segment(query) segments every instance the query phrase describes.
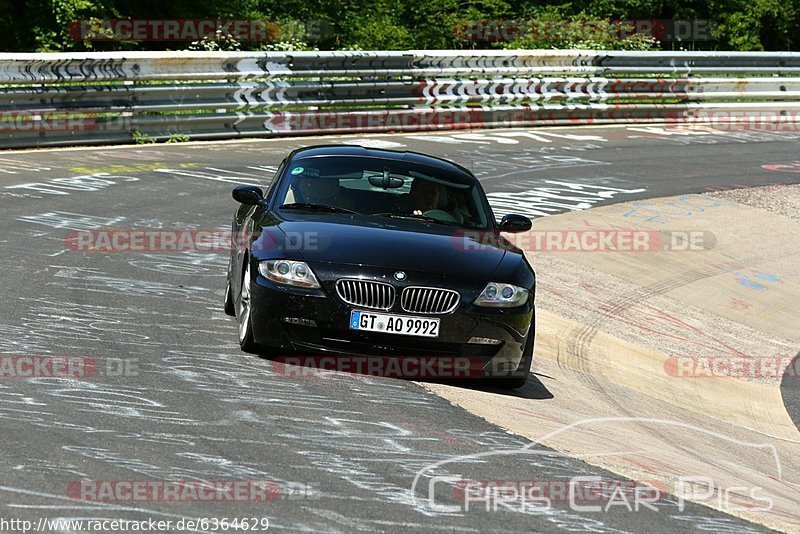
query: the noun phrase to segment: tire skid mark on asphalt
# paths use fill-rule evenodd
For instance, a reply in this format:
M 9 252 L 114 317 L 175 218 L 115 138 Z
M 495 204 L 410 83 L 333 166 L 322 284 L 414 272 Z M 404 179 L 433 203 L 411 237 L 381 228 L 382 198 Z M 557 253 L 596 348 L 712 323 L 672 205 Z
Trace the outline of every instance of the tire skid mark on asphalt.
M 733 260 L 726 264 L 715 264 L 708 267 L 685 271 L 668 279 L 639 288 L 635 288 L 623 296 L 614 296 L 598 306 L 584 306 L 587 310 L 591 309 L 596 310 L 578 327 L 567 337 L 573 340 L 567 353 L 571 361 L 565 362 L 561 350 L 556 356 L 556 361 L 561 369 L 574 369 L 580 373 L 581 379 L 597 392 L 612 406 L 616 413 L 638 415 L 635 404 L 620 401 L 617 386 L 600 381 L 590 370 L 590 357 L 589 350 L 594 338 L 600 331 L 600 327 L 609 320 L 621 320 L 626 323 L 621 317 L 629 310 L 638 304 L 645 303 L 652 297 L 660 295 L 691 283 L 745 267 L 757 267 L 764 262 L 761 257 L 751 257 L 740 260 Z M 689 448 L 680 443 L 676 443 L 669 432 L 661 432 L 647 426 L 642 426 L 641 432 L 655 437 L 681 451 L 691 455 Z M 713 457 L 708 459 L 708 463 L 723 473 L 733 476 L 737 474 L 736 466 Z M 745 357 L 745 354 L 723 340 L 712 336 L 711 340 L 727 352 Z M 648 221 L 656 220 L 661 223 L 668 222 L 661 218 L 667 211 L 655 215 L 658 219 L 649 218 Z M 796 516 L 788 515 L 783 511 L 775 511 L 796 521 Z M 569 299 L 571 306 L 582 299 Z M 625 206 L 649 203 L 633 202 Z M 661 311 L 653 307 L 652 315 Z M 592 295 L 590 299 L 601 300 Z M 674 220 L 676 214 L 670 213 Z M 691 326 L 684 323 L 685 328 Z
M 574 349 L 574 355 L 580 359 L 571 361 L 569 366 L 574 365 L 581 370 L 591 379 L 591 374 L 587 366 L 589 353 L 592 340 L 600 330 L 603 324 L 612 319 L 617 319 L 624 312 L 637 304 L 645 302 L 651 298 L 700 280 L 717 276 L 721 273 L 718 269 L 702 268 L 691 271 L 687 271 L 678 276 L 636 289 L 631 296 L 621 296 L 611 300 L 594 314 L 588 323 L 575 333 L 575 341 L 571 344 Z M 741 268 L 745 266 L 753 266 L 759 264 L 758 260 L 754 259 L 747 262 L 737 261 L 730 264 L 731 268 Z M 563 369 L 566 363 L 559 362 Z

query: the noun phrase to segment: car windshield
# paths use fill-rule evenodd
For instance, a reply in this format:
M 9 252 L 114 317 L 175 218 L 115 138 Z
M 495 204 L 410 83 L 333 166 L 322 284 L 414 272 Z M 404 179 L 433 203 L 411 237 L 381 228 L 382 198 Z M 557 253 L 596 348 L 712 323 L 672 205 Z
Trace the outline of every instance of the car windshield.
M 287 169 L 287 177 L 278 192 L 277 205 L 283 209 L 291 209 L 351 213 L 367 216 L 414 219 L 470 229 L 489 229 L 491 218 L 485 198 L 475 179 L 468 176 L 420 164 L 369 157 L 339 156 L 319 156 L 295 159 Z

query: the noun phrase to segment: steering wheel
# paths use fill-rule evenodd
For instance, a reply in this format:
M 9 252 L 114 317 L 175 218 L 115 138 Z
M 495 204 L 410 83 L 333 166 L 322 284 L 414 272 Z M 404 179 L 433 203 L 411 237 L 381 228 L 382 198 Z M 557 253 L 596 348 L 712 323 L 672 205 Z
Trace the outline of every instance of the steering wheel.
M 443 210 L 438 209 L 434 209 L 422 213 L 427 217 L 447 222 L 459 223 L 460 222 L 455 216 L 448 212 Z

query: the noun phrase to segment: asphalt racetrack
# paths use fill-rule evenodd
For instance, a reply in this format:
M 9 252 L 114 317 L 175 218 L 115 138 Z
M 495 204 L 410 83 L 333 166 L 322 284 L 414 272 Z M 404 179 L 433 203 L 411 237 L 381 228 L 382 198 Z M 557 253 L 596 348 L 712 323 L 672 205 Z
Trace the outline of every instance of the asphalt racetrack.
M 75 230 L 114 228 L 216 230 L 228 228 L 235 205 L 229 191 L 237 184 L 267 185 L 288 150 L 309 144 L 346 143 L 419 151 L 452 159 L 476 172 L 498 214 L 516 212 L 538 217 L 618 202 L 741 187 L 800 182 L 796 132 L 678 130 L 655 125 L 314 138 L 49 150 L 0 153 L 0 203 L 3 219 L 0 252 L 3 304 L 0 308 L 0 356 L 83 356 L 97 361 L 97 375 L 90 378 L 7 378 L 0 380 L 0 424 L 3 441 L 0 517 L 39 522 L 40 518 L 193 520 L 200 518 L 268 518 L 271 530 L 317 532 L 483 531 L 524 532 L 660 532 L 669 531 L 758 532 L 765 528 L 709 508 L 665 495 L 655 508 L 618 506 L 591 511 L 553 494 L 548 506 L 492 507 L 477 502 L 466 508 L 452 480 L 565 480 L 576 476 L 619 477 L 506 432 L 432 394 L 415 382 L 367 376 L 312 378 L 276 373 L 271 361 L 238 351 L 235 320 L 222 312 L 227 255 L 218 253 L 93 253 L 72 251 L 66 239 Z M 100 503 L 80 493 L 81 482 L 164 481 L 269 481 L 268 498 L 173 502 L 161 498 Z M 548 390 L 546 377 L 533 375 L 524 389 L 502 394 L 558 402 Z M 199 523 L 187 531 L 220 531 Z

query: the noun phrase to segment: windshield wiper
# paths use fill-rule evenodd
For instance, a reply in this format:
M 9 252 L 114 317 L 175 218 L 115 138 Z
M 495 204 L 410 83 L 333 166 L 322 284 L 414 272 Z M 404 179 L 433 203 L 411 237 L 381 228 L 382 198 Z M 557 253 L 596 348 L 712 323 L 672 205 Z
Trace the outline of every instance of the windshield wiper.
M 423 215 L 400 214 L 388 212 L 379 213 L 373 214 L 374 216 L 378 216 L 397 219 L 416 220 L 418 221 L 431 222 L 449 226 L 461 226 L 457 223 L 450 222 Z
M 312 203 L 289 203 L 279 206 L 279 209 L 298 209 L 310 211 L 321 211 L 339 213 L 358 214 L 358 212 L 344 208 L 329 205 Z

